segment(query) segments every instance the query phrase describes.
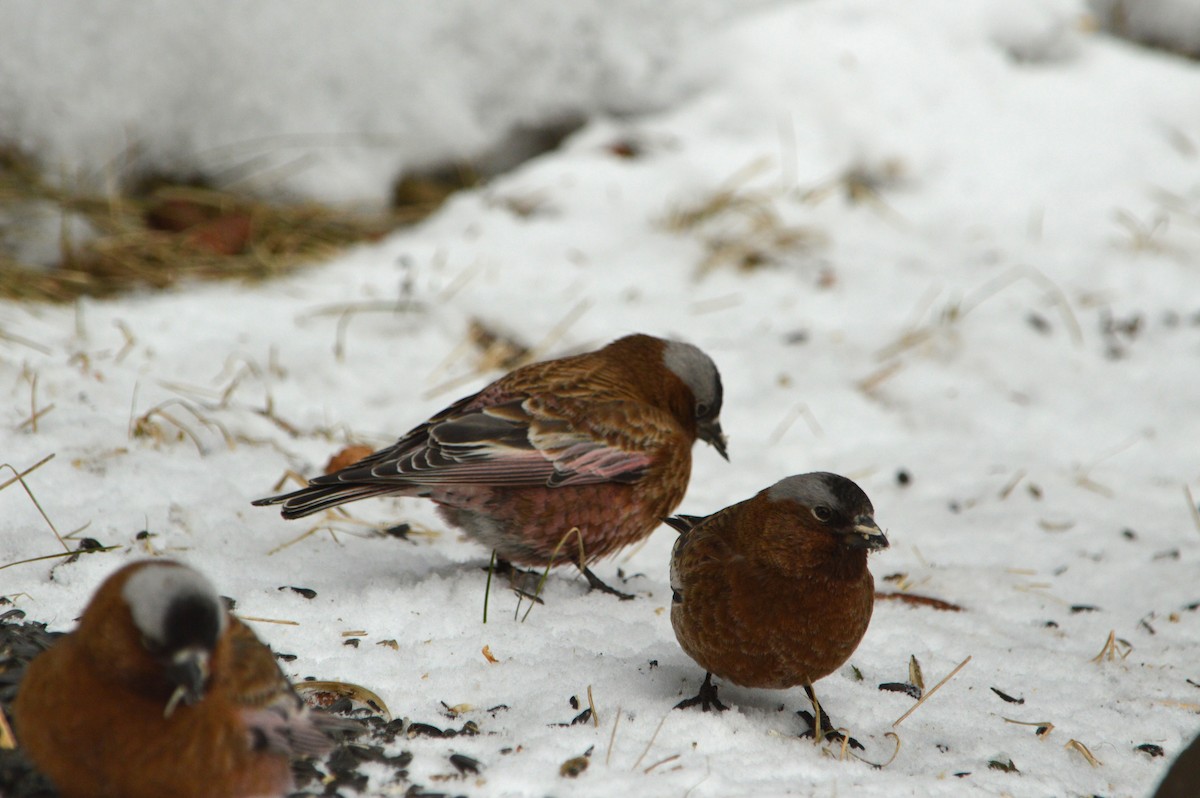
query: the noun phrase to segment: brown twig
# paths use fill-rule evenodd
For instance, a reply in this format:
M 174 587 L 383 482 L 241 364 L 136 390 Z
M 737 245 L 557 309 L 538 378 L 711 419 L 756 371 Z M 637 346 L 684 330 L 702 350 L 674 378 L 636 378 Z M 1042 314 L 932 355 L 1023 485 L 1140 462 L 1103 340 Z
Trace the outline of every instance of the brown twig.
M 887 592 L 876 592 L 875 600 L 896 600 L 910 604 L 930 607 L 935 610 L 959 612 L 963 611 L 963 607 L 944 600 L 918 594 Z
M 664 714 L 651 737 L 647 743 L 641 754 L 632 766 L 631 770 L 636 770 L 644 759 L 651 749 L 669 714 Z
M 972 656 L 969 656 L 960 663 L 944 678 L 935 685 L 927 692 L 907 711 L 892 724 L 893 728 L 897 726 L 916 710 L 971 661 Z
M 1186 483 L 1183 488 L 1186 499 L 1188 503 L 1191 516 L 1197 529 L 1200 530 L 1200 509 L 1197 505 L 1190 488 Z

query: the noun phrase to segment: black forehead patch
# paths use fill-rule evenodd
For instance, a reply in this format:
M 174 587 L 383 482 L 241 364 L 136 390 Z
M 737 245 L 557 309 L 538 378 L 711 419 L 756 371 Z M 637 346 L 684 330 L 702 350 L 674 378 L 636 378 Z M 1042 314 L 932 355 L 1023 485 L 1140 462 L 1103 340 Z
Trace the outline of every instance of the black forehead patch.
M 768 489 L 768 496 L 776 501 L 791 500 L 809 508 L 824 504 L 835 511 L 850 516 L 866 513 L 873 514 L 873 507 L 867 496 L 857 484 L 842 476 L 826 472 L 815 472 L 785 478 Z
M 709 409 L 708 418 L 717 418 L 723 405 L 723 384 L 719 373 L 715 373 L 715 389 L 714 398 L 712 405 Z
M 172 597 L 164 617 L 162 647 L 167 652 L 174 652 L 189 647 L 198 647 L 208 650 L 214 649 L 221 632 L 223 607 L 213 601 L 211 596 L 197 593 L 186 593 Z

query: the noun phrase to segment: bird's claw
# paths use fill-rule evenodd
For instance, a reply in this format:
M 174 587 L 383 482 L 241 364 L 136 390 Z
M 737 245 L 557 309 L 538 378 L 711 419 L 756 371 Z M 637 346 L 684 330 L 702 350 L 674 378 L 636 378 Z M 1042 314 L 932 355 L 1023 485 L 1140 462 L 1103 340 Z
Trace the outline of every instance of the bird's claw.
M 865 750 L 864 746 L 853 737 L 849 737 L 833 727 L 827 714 L 821 711 L 820 716 L 821 739 L 825 741 L 832 741 L 840 745 L 848 745 L 851 749 L 860 750 Z M 816 736 L 815 730 L 818 726 L 812 713 L 801 709 L 797 713 L 810 727 L 798 736 L 804 738 Z
M 589 568 L 584 567 L 580 569 L 588 583 L 591 590 L 596 590 L 616 597 L 620 600 L 625 601 L 631 600 L 636 597 L 632 594 L 621 592 L 610 586 L 597 577 Z
M 703 682 L 697 695 L 691 698 L 681 701 L 675 705 L 675 709 L 687 709 L 699 704 L 704 712 L 714 709 L 720 713 L 729 709 L 719 700 L 716 686 L 711 683 L 711 674 L 708 674 Z

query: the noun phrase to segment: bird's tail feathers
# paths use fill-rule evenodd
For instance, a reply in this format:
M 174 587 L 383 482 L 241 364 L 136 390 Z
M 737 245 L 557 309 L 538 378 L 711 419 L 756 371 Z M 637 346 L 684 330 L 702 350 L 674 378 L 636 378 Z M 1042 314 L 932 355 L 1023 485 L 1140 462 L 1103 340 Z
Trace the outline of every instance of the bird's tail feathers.
M 294 492 L 257 500 L 251 503 L 257 506 L 282 504 L 281 514 L 284 519 L 295 519 L 310 515 L 348 502 L 380 495 L 402 493 L 395 485 L 363 485 L 340 484 L 336 485 L 313 485 Z

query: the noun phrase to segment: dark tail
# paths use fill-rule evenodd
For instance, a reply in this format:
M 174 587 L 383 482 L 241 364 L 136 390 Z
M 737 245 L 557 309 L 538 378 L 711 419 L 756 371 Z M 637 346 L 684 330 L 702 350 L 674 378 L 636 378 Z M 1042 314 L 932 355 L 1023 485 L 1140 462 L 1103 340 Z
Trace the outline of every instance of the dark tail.
M 349 502 L 371 497 L 405 492 L 394 485 L 334 484 L 336 485 L 311 485 L 294 492 L 260 499 L 251 503 L 256 506 L 265 506 L 282 504 L 281 514 L 284 519 L 293 519 L 302 517 Z
M 680 533 L 684 533 L 689 531 L 701 522 L 706 520 L 707 516 L 698 516 L 679 514 L 674 516 L 663 518 L 662 521 L 673 528 Z

